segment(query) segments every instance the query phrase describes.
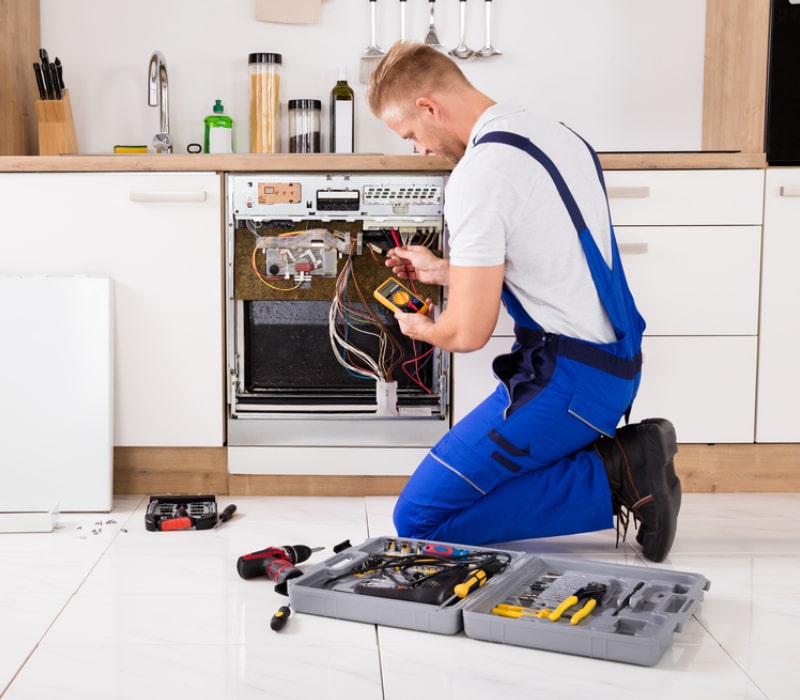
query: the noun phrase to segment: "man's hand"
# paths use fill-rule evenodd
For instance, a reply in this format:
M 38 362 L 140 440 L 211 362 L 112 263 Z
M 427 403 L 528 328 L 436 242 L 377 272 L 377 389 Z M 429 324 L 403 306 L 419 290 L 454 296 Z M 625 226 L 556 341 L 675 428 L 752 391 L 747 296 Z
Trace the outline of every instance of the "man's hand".
M 418 245 L 411 245 L 393 248 L 387 252 L 386 266 L 391 268 L 394 274 L 401 279 L 417 280 L 424 283 L 447 287 L 449 280 L 449 262 L 445 259 L 440 258 L 433 254 L 428 248 Z
M 419 340 L 451 352 L 470 352 L 485 346 L 496 324 L 501 303 L 501 296 L 504 277 L 504 265 L 486 267 L 472 267 L 448 266 L 449 298 L 446 307 L 434 321 L 433 316 L 397 311 L 395 315 L 402 333 L 415 340 Z
M 409 313 L 401 311 L 396 311 L 395 316 L 400 330 L 404 335 L 413 340 L 422 340 L 426 342 L 434 323 L 433 319 L 428 314 L 414 313 Z M 426 301 L 430 306 L 431 300 Z M 433 313 L 431 308 L 428 313 Z

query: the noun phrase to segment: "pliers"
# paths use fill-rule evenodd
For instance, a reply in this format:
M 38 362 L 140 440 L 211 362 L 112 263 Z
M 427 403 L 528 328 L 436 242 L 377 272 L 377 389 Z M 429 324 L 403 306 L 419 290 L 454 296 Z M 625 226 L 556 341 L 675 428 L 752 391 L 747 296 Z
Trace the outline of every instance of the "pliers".
M 548 617 L 549 621 L 557 621 L 568 609 L 586 599 L 586 603 L 576 612 L 571 616 L 570 621 L 571 625 L 576 625 L 592 611 L 602 599 L 606 593 L 608 587 L 604 584 L 591 582 L 576 591 L 557 606 Z

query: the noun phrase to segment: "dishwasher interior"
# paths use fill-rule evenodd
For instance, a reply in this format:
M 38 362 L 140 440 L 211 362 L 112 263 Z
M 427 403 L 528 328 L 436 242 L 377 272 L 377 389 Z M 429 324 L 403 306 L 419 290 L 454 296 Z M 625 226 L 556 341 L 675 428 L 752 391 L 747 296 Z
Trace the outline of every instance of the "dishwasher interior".
M 379 173 L 290 174 L 274 173 L 229 174 L 226 178 L 226 335 L 228 447 L 240 446 L 351 447 L 431 446 L 450 426 L 450 361 L 449 354 L 401 335 L 392 311 L 377 301 L 373 292 L 393 275 L 385 265 L 385 252 L 399 244 L 423 245 L 444 255 L 446 239 L 443 215 L 444 174 Z M 445 289 L 402 279 L 417 297 L 430 300 L 436 317 L 445 301 Z

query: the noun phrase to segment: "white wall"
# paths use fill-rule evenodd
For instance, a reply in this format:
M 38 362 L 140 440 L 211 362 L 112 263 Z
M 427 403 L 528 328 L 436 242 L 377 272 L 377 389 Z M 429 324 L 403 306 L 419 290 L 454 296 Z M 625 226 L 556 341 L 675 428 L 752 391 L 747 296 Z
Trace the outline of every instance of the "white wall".
M 367 0 L 325 0 L 319 24 L 306 26 L 256 22 L 253 0 L 41 0 L 42 43 L 52 58 L 59 55 L 65 66 L 65 80 L 71 93 L 80 151 L 86 153 L 110 152 L 115 144 L 150 144 L 158 126 L 158 110 L 147 106 L 147 67 L 152 50 L 159 49 L 166 55 L 170 81 L 171 130 L 179 153 L 191 142 L 202 142 L 204 118 L 219 97 L 234 120 L 237 151 L 248 151 L 248 53 L 258 50 L 283 54 L 282 103 L 294 98 L 322 98 L 325 113 L 339 64 L 347 67 L 357 98 L 357 152 L 407 153 L 410 147 L 371 116 L 364 101 L 365 87 L 357 83 L 360 53 L 369 42 L 369 4 Z M 494 0 L 493 44 L 504 52 L 503 56 L 459 62 L 470 80 L 497 100 L 515 98 L 532 110 L 552 115 L 583 133 L 598 150 L 691 150 L 700 148 L 705 20 L 704 0 Z M 458 44 L 459 1 L 439 0 L 435 6 L 440 39 L 449 48 Z M 399 35 L 399 1 L 378 0 L 378 43 L 386 49 Z M 484 39 L 484 0 L 468 0 L 467 45 L 480 48 Z M 428 28 L 428 0 L 408 0 L 409 39 L 422 40 Z

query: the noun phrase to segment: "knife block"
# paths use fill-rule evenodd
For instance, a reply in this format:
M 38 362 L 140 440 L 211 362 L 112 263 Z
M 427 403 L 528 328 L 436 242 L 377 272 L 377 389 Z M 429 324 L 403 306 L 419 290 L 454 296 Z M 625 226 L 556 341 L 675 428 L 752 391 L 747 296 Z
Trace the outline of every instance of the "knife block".
M 69 94 L 69 90 L 63 90 L 61 100 L 36 100 L 35 105 L 38 123 L 39 149 L 39 155 L 58 155 L 78 152 L 76 133 Z

